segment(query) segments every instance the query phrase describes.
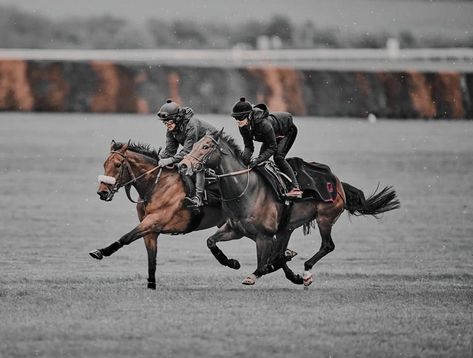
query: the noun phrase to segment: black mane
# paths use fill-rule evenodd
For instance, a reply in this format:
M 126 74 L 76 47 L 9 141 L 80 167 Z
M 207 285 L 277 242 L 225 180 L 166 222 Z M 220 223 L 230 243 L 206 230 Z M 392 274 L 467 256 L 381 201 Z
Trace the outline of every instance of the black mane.
M 226 134 L 222 134 L 221 138 L 230 148 L 241 162 L 245 163 L 246 159 L 245 159 L 243 154 L 244 154 L 240 147 L 235 143 L 235 139 L 231 136 Z
M 136 153 L 142 154 L 151 158 L 155 160 L 155 161 L 159 161 L 159 156 L 155 149 L 150 147 L 150 145 L 137 142 L 138 143 L 132 142 L 131 141 L 128 145 L 128 150 L 129 150 Z M 119 142 L 115 142 L 112 146 L 112 150 L 118 150 L 122 148 L 126 143 Z

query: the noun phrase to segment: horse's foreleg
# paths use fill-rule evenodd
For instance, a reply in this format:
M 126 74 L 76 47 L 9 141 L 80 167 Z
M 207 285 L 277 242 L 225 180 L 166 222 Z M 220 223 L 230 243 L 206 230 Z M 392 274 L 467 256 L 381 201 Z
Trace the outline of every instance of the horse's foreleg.
M 147 234 L 159 231 L 158 226 L 155 219 L 151 216 L 147 216 L 141 223 L 132 230 L 110 245 L 104 248 L 92 251 L 89 253 L 93 258 L 101 260 L 104 256 L 110 256 L 124 245 L 128 245 L 134 241 L 142 237 Z
M 240 269 L 240 264 L 238 260 L 232 259 L 228 259 L 227 257 L 220 249 L 217 245 L 218 242 L 240 239 L 243 235 L 231 229 L 229 225 L 226 222 L 216 233 L 207 239 L 207 245 L 210 250 L 214 256 L 222 265 L 227 266 L 234 269 Z
M 304 280 L 303 281 L 303 277 L 298 274 L 296 274 L 288 267 L 287 263 L 284 263 L 282 267 L 283 270 L 285 274 L 285 277 L 293 283 L 298 285 L 303 284 Z
M 144 240 L 147 252 L 148 258 L 148 288 L 152 289 L 156 289 L 156 280 L 155 276 L 156 268 L 157 244 L 158 233 L 151 233 L 144 236 Z
M 242 283 L 246 285 L 255 285 L 256 279 L 266 274 L 272 272 L 268 267 L 268 262 L 272 252 L 273 242 L 272 236 L 266 235 L 259 235 L 256 239 L 257 263 L 257 269 L 250 275 L 245 278 Z
M 156 281 L 155 277 L 156 269 L 157 242 L 158 235 L 155 231 L 144 236 L 144 241 L 147 252 L 148 260 L 148 283 L 147 287 L 151 289 L 156 289 Z M 144 219 L 146 215 L 145 206 L 143 203 L 137 203 L 136 207 L 138 216 L 140 223 Z
M 273 246 L 272 254 L 269 259 L 268 268 L 271 272 L 283 267 L 284 264 L 292 259 L 292 256 L 288 258 L 285 254 L 288 244 L 290 238 L 293 232 L 289 230 L 282 230 L 276 234 L 276 240 Z

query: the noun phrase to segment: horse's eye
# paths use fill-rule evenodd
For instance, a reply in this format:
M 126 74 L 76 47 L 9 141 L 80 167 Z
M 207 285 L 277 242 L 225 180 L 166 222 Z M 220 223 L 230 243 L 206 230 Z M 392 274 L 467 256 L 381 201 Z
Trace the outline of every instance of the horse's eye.
M 208 148 L 209 150 L 209 146 L 207 145 L 203 145 L 203 149 L 207 150 Z
M 116 168 L 120 168 L 121 164 L 122 163 L 116 163 L 115 166 Z

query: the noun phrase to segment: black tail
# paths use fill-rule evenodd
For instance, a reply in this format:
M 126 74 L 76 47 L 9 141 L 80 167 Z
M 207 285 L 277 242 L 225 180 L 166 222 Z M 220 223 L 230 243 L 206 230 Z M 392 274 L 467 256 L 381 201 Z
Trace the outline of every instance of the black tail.
M 363 215 L 372 215 L 377 218 L 379 214 L 396 209 L 400 207 L 400 203 L 392 186 L 387 186 L 377 193 L 379 186 L 371 196 L 367 199 L 365 199 L 364 193 L 360 190 L 349 184 L 342 182 L 342 185 L 346 195 L 346 202 L 345 207 L 350 214 L 358 216 Z

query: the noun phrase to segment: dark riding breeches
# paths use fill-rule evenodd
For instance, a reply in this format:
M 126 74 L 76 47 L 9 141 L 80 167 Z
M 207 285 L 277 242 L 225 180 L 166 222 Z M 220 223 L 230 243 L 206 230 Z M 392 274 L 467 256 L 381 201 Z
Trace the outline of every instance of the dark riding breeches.
M 277 138 L 277 151 L 273 156 L 275 164 L 287 175 L 288 175 L 292 182 L 294 187 L 299 187 L 299 185 L 294 172 L 292 168 L 285 159 L 286 156 L 293 144 L 296 138 L 297 134 L 297 127 L 294 125 L 292 125 L 285 136 L 281 138 Z

